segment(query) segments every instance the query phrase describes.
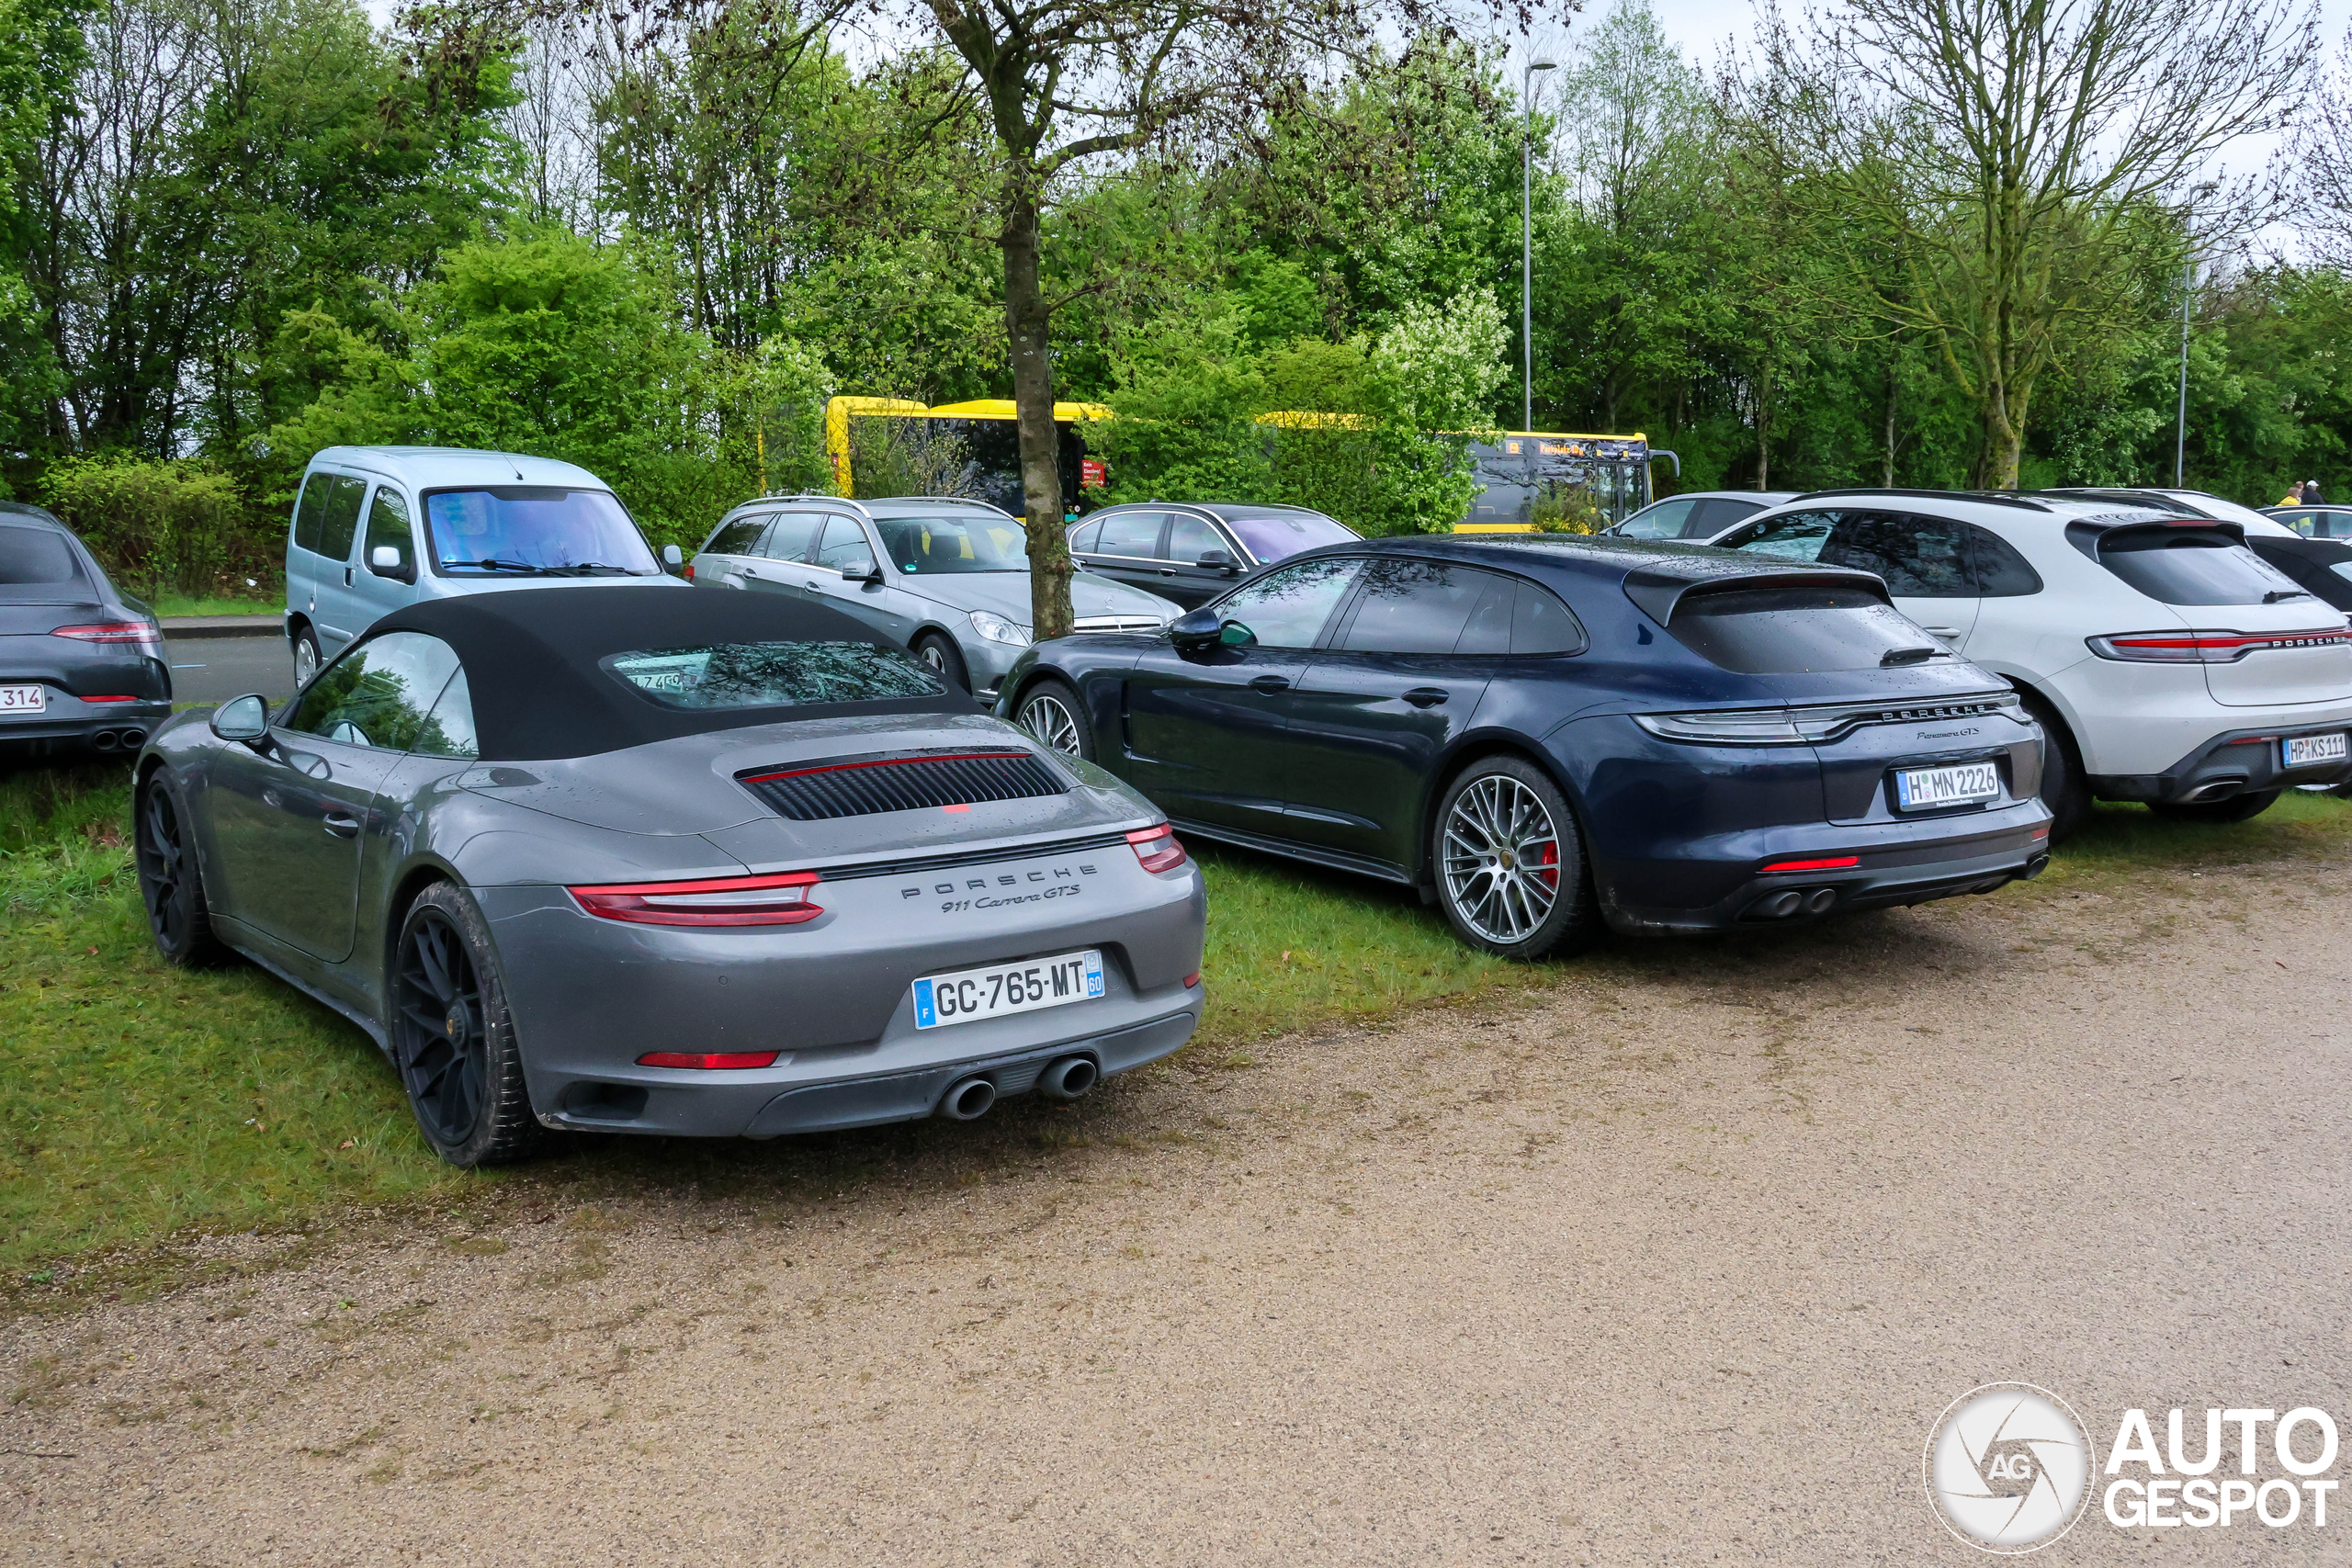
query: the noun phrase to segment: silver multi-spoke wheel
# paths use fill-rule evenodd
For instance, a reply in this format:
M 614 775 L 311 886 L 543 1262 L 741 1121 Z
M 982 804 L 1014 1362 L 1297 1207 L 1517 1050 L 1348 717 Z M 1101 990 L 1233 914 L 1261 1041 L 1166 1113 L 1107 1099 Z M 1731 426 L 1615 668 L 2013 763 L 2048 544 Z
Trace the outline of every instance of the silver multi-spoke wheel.
M 321 664 L 320 651 L 311 635 L 304 633 L 297 636 L 293 650 L 294 686 L 298 692 L 317 673 Z
M 1080 734 L 1076 718 L 1057 696 L 1048 692 L 1031 696 L 1023 705 L 1020 714 L 1022 725 L 1043 743 L 1057 751 L 1074 756 L 1082 755 Z
M 1442 873 L 1453 911 L 1464 926 L 1487 942 L 1507 948 L 1529 941 L 1550 916 L 1561 892 L 1562 857 L 1558 826 L 1538 794 L 1519 780 L 1499 772 L 1475 779 L 1455 796 L 1441 831 Z

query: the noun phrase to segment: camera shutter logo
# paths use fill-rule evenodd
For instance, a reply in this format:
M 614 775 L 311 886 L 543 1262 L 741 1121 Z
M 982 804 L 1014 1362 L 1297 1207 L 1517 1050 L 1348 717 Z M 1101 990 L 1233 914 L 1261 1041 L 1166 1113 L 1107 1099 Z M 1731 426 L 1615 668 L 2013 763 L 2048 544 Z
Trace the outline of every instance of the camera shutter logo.
M 1973 1389 L 1948 1406 L 1932 1428 L 1922 1462 L 1926 1489 L 1939 1518 L 1960 1539 L 1990 1552 L 2011 1555 L 2032 1551 L 2062 1537 L 2078 1520 L 2088 1500 L 2093 1455 L 2086 1428 L 2063 1399 L 2034 1385 L 2003 1382 Z

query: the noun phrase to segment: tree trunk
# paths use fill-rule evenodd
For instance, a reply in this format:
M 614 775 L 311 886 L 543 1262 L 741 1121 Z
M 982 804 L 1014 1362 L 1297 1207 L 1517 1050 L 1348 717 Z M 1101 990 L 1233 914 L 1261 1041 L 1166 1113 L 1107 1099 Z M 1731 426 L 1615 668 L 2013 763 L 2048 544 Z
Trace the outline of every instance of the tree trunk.
M 1005 220 L 1001 243 L 1005 255 L 1005 310 L 1011 351 L 1028 555 L 1031 565 L 1033 634 L 1038 640 L 1069 634 L 1071 623 L 1071 575 L 1058 467 L 1058 434 L 1055 421 L 1049 320 L 1039 272 L 1040 209 L 1033 175 L 1018 162 L 1007 181 Z
M 1758 446 L 1758 470 L 1755 488 L 1759 491 L 1769 489 L 1770 440 L 1771 432 L 1771 378 L 1768 368 L 1758 377 L 1757 398 L 1757 431 Z
M 1892 344 L 1890 345 L 1885 390 L 1883 436 L 1883 488 L 1893 489 L 1894 485 L 1897 433 L 1896 424 L 1897 404 L 1897 362 Z

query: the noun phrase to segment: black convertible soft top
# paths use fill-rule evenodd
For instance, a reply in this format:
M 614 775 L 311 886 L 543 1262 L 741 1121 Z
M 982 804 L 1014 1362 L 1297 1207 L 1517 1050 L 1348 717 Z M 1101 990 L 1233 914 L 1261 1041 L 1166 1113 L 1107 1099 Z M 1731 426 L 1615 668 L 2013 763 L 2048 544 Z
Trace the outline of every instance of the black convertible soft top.
M 899 650 L 899 645 L 836 610 L 750 592 L 599 583 L 562 588 L 514 589 L 423 601 L 388 615 L 370 627 L 370 638 L 399 629 L 441 637 L 455 650 L 466 673 L 481 760 L 534 761 L 588 756 L 683 736 L 798 719 L 856 714 L 972 714 L 972 698 L 950 681 L 939 695 L 842 704 L 680 708 L 650 697 L 599 665 L 615 654 L 715 645 L 789 642 L 856 643 Z

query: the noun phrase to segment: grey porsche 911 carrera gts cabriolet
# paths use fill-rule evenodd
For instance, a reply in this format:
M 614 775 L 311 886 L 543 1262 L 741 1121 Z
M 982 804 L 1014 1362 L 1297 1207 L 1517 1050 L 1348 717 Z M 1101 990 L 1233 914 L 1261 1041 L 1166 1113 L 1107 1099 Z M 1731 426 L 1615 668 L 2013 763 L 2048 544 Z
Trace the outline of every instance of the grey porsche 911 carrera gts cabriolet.
M 511 592 L 430 601 L 388 615 L 273 716 L 257 694 L 166 723 L 139 755 L 134 811 L 138 873 L 157 947 L 184 965 L 243 955 L 351 1019 L 393 1059 L 426 1137 L 447 1160 L 468 1166 L 519 1157 L 545 1128 L 760 1137 L 941 1115 L 970 1120 L 1010 1093 L 1069 1097 L 1182 1045 L 1200 1018 L 1203 882 L 1158 810 L 1111 774 L 971 710 L 970 697 L 893 644 L 831 609 L 764 599 L 620 587 L 592 594 Z

